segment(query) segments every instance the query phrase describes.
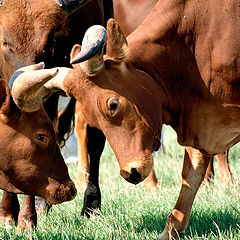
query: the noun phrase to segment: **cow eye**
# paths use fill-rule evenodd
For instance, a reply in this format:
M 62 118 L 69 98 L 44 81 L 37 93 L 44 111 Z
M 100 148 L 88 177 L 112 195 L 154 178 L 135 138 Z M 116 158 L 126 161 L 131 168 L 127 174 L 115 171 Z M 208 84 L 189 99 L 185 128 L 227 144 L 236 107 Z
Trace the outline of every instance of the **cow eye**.
M 115 97 L 113 97 L 108 100 L 107 105 L 110 115 L 111 115 L 113 116 L 117 110 L 120 104 L 119 98 Z
M 48 137 L 46 135 L 42 134 L 36 134 L 36 136 L 37 140 L 45 144 L 49 143 L 48 142 Z
M 7 41 L 3 40 L 2 39 L 2 43 L 3 47 L 4 47 L 10 51 L 11 49 L 11 48 L 8 43 Z

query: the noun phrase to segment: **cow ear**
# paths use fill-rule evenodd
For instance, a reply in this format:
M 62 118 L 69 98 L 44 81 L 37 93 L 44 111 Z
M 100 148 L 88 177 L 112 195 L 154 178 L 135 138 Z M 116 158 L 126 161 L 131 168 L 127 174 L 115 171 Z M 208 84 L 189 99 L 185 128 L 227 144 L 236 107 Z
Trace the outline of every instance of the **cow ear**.
M 71 52 L 70 56 L 72 60 L 74 58 L 78 55 L 78 52 L 79 54 L 81 50 L 81 46 L 79 44 L 75 44 L 72 49 Z
M 109 57 L 114 59 L 117 60 L 122 61 L 127 57 L 128 47 L 127 40 L 119 25 L 116 20 L 112 19 L 109 19 L 107 25 L 108 38 L 107 43 L 107 50 L 106 52 Z
M 5 119 L 9 120 L 13 118 L 14 118 L 15 115 L 18 115 L 19 111 L 15 104 L 14 103 L 11 97 L 10 90 L 6 84 L 4 80 L 0 79 L 0 112 L 4 115 L 8 117 Z
M 79 44 L 75 44 L 72 49 L 70 55 L 70 61 L 76 57 L 81 51 L 81 46 Z M 77 65 L 75 64 L 74 64 L 73 67 Z
M 2 106 L 6 101 L 7 96 L 7 92 L 6 83 L 5 84 L 4 80 L 0 79 L 0 109 Z

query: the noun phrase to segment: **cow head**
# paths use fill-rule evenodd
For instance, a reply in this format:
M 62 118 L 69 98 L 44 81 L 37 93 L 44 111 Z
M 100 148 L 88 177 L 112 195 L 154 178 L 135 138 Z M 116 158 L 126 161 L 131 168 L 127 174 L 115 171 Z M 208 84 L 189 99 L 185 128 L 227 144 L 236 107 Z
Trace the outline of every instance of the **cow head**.
M 60 203 L 64 201 L 69 201 L 75 197 L 76 191 L 73 183 L 69 177 L 67 168 L 65 164 L 59 148 L 56 142 L 56 138 L 53 126 L 42 106 L 40 86 L 35 86 L 25 83 L 25 87 L 21 84 L 22 80 L 28 78 L 29 72 L 33 69 L 29 68 L 25 69 L 24 68 L 12 76 L 16 80 L 11 82 L 12 91 L 11 92 L 4 81 L 0 79 L 0 147 L 1 151 L 0 170 L 0 188 L 16 193 L 23 192 L 27 194 L 37 195 L 46 199 L 49 203 L 54 204 Z M 56 74 L 56 70 L 51 73 L 45 73 L 39 77 L 43 82 L 48 80 Z M 34 67 L 35 70 L 44 65 L 40 64 Z
M 4 0 L 2 5 L 0 5 L 0 74 L 7 82 L 15 70 L 21 67 L 43 61 L 48 65 L 50 62 L 53 52 L 54 40 L 57 35 L 66 33 L 65 25 L 68 14 L 90 1 L 85 0 L 79 1 L 75 0 L 45 0 L 41 1 L 17 0 Z
M 152 152 L 159 147 L 160 141 L 162 119 L 161 110 L 157 105 L 161 105 L 160 99 L 154 99 L 159 95 L 155 94 L 159 87 L 157 84 L 152 83 L 152 79 L 148 74 L 133 67 L 128 62 L 128 48 L 127 41 L 116 21 L 112 19 L 108 23 L 108 27 L 107 53 L 103 58 L 103 47 L 107 37 L 107 33 L 103 27 L 95 26 L 87 31 L 83 41 L 83 46 L 77 45 L 74 46 L 71 54 L 74 70 L 59 68 L 61 73 L 46 84 L 45 87 L 50 88 L 61 88 L 70 95 L 75 97 L 81 103 L 81 110 L 90 125 L 97 127 L 103 131 L 113 150 L 119 162 L 121 170 L 121 175 L 127 180 L 133 183 L 138 183 L 148 176 L 153 164 Z

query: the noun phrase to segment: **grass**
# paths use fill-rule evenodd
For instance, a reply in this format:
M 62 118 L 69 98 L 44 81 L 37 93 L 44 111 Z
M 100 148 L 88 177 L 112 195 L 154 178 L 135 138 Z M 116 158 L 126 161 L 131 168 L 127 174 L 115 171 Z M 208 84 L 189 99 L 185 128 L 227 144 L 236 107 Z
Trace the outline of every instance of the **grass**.
M 26 233 L 16 234 L 16 227 L 8 228 L 3 224 L 0 225 L 0 239 L 60 239 L 69 240 L 82 239 L 91 240 L 95 239 L 102 240 L 140 240 L 157 239 L 158 234 L 163 230 L 167 217 L 171 211 L 177 199 L 180 188 L 181 180 L 181 172 L 184 149 L 176 143 L 176 136 L 170 127 L 164 127 L 164 135 L 165 153 L 159 152 L 155 154 L 155 170 L 161 186 L 158 192 L 145 193 L 142 183 L 136 186 L 128 183 L 120 177 L 118 164 L 109 146 L 106 145 L 102 160 L 100 167 L 100 184 L 102 195 L 102 209 L 99 216 L 93 216 L 89 219 L 80 216 L 83 199 L 83 193 L 79 192 L 77 196 L 73 201 L 54 206 L 48 216 L 44 214 L 38 216 L 38 225 L 35 231 L 31 233 Z M 239 147 L 236 146 L 230 150 L 230 166 L 236 184 L 222 186 L 219 182 L 216 168 L 216 178 L 209 188 L 202 187 L 197 194 L 194 204 L 189 224 L 184 239 L 207 239 L 211 240 L 228 239 L 240 239 L 240 189 L 239 178 L 240 168 L 238 165 Z M 77 165 L 73 164 L 68 167 L 73 180 L 75 178 Z

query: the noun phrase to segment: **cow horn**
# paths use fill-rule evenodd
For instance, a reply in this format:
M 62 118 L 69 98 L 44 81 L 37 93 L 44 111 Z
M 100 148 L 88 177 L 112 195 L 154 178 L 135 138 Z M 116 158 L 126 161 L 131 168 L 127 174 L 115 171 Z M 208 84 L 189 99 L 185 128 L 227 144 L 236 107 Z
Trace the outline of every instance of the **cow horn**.
M 30 112 L 36 111 L 39 109 L 42 102 L 42 97 L 43 85 L 52 78 L 58 73 L 58 69 L 42 69 L 44 66 L 43 62 L 39 64 L 33 65 L 21 68 L 16 71 L 12 76 L 10 80 L 9 85 L 12 91 L 12 96 L 15 103 L 21 111 Z
M 94 25 L 87 30 L 85 34 L 82 42 L 82 46 L 81 50 L 77 56 L 72 59 L 70 63 L 72 64 L 81 63 L 80 65 L 83 70 L 89 75 L 93 74 L 100 70 L 103 66 L 104 65 L 103 58 L 103 48 L 107 41 L 107 33 L 106 29 L 102 26 L 98 25 Z
M 77 10 L 82 7 L 86 4 L 92 1 L 93 0 L 56 0 L 57 3 L 66 14 L 69 15 L 76 11 Z

